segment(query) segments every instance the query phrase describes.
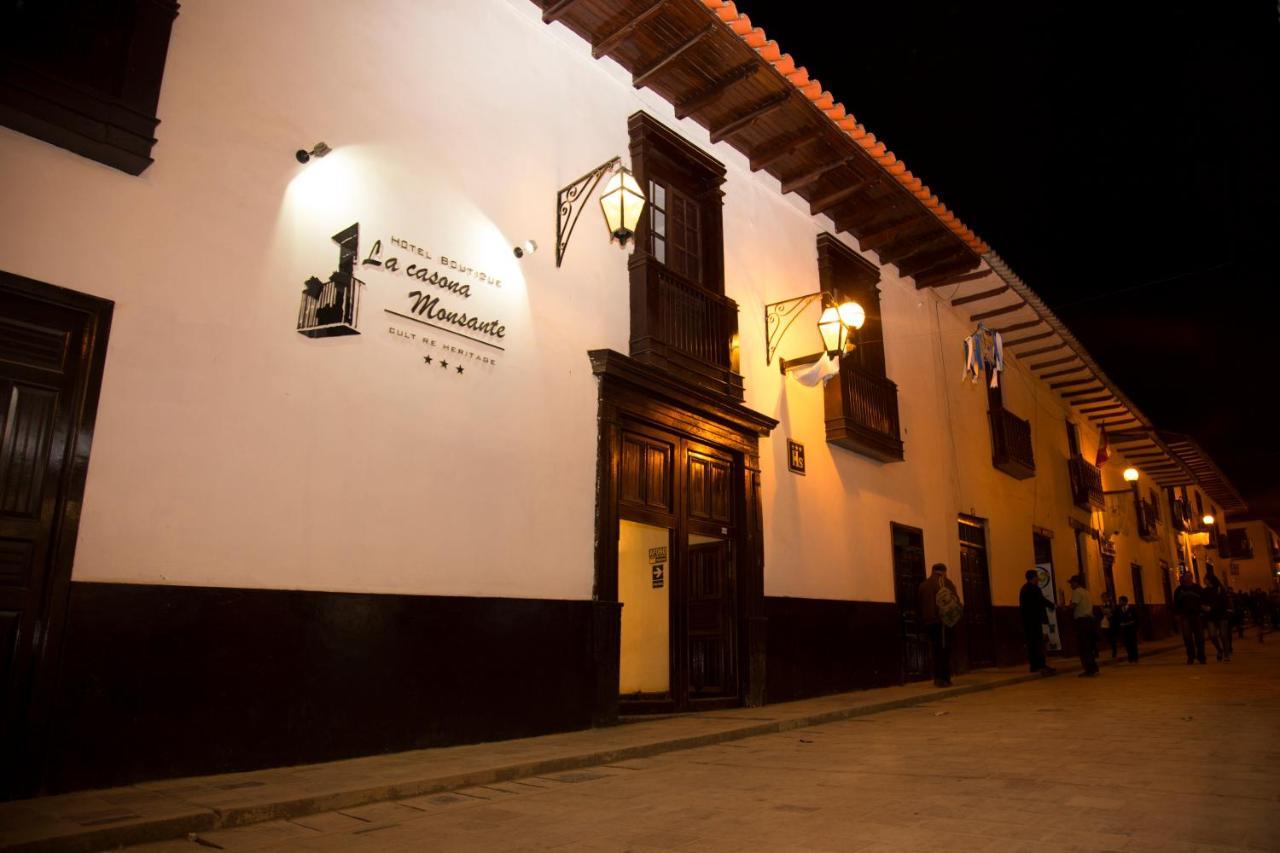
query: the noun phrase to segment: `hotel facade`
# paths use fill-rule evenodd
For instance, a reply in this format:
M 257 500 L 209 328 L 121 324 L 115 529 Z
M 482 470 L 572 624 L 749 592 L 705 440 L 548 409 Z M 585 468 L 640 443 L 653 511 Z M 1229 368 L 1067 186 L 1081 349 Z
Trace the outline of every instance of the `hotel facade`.
M 946 562 L 966 604 L 954 656 L 960 670 L 1025 662 L 1016 603 L 1026 570 L 1036 567 L 1060 605 L 1070 576 L 1140 603 L 1145 638 L 1167 635 L 1176 573 L 1208 568 L 1251 588 L 1274 583 L 1276 540 L 1222 474 L 1194 442 L 1150 422 L 1019 276 L 788 54 L 721 0 L 454 0 L 328 4 L 135 0 L 89 71 L 42 56 L 17 57 L 1 78 L 0 180 L 7 195 L 0 241 L 0 648 L 5 650 L 5 793 L 18 796 L 610 725 L 623 714 L 761 704 L 928 677 L 914 591 L 931 563 Z M 626 167 L 645 203 L 633 235 L 620 249 L 599 214 Z M 853 301 L 865 315 L 842 355 L 822 359 L 822 309 Z M 975 369 L 965 348 L 974 335 L 989 359 L 998 333 L 1003 361 Z M 1070 654 L 1071 630 L 1050 638 Z

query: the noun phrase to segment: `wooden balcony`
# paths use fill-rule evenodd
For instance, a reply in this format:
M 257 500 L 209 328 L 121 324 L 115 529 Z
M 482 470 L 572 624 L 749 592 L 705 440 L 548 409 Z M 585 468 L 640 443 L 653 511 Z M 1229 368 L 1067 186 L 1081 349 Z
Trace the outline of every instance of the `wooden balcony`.
M 1156 541 L 1159 537 L 1159 513 L 1157 505 L 1153 502 L 1139 498 L 1135 495 L 1135 499 L 1139 538 L 1148 541 Z
M 1017 479 L 1027 479 L 1035 476 L 1035 466 L 1030 423 L 1001 408 L 995 408 L 989 411 L 993 453 L 993 467 Z
M 904 447 L 901 439 L 896 384 L 887 378 L 872 373 L 856 365 L 851 357 L 841 358 L 840 373 L 825 386 L 824 397 L 827 437 L 828 442 L 883 462 L 903 461 Z
M 731 343 L 738 330 L 738 307 L 735 301 L 686 279 L 650 257 L 638 253 L 631 266 L 631 355 L 639 361 L 663 368 L 689 381 L 740 400 L 744 397 L 742 381 L 731 356 Z
M 1092 508 L 1100 509 L 1104 507 L 1103 487 L 1100 470 L 1079 455 L 1068 459 L 1071 489 L 1074 505 L 1081 509 L 1088 510 Z

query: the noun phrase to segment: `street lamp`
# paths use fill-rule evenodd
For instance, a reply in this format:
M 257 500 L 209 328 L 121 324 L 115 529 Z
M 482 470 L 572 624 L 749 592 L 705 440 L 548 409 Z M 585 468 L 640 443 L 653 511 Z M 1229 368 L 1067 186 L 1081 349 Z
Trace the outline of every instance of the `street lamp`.
M 561 265 L 569 241 L 585 202 L 606 175 L 610 176 L 600 197 L 600 205 L 611 240 L 624 247 L 634 235 L 645 203 L 644 194 L 630 171 L 622 165 L 621 157 L 614 157 L 560 190 L 557 195 L 556 267 Z
M 864 325 L 866 317 L 865 310 L 856 301 L 848 300 L 837 303 L 834 296 L 824 290 L 768 304 L 765 308 L 766 338 L 766 364 L 770 364 L 782 338 L 803 310 L 815 301 L 819 301 L 823 306 L 817 325 L 825 353 L 833 359 L 855 347 L 850 335 Z M 822 352 L 791 359 L 780 359 L 780 369 L 783 374 L 788 370 L 817 362 L 822 358 Z
M 1205 514 L 1202 519 L 1204 526 L 1209 527 L 1214 526 L 1216 518 L 1211 514 Z
M 1138 481 L 1140 477 L 1139 471 L 1133 467 L 1129 467 L 1123 470 L 1123 477 L 1126 482 L 1134 483 Z

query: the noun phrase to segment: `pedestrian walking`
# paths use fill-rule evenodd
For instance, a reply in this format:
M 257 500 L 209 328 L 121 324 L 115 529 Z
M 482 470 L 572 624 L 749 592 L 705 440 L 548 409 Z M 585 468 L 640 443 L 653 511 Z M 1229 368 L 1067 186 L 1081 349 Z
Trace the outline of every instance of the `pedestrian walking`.
M 1093 604 L 1090 596 L 1079 576 L 1072 576 L 1069 581 L 1072 590 L 1071 601 L 1079 655 L 1083 669 L 1079 677 L 1095 677 L 1099 671 L 1096 660 L 1097 650 L 1097 627 L 1093 612 Z
M 1019 607 L 1025 641 L 1027 645 L 1030 672 L 1038 672 L 1046 676 L 1055 674 L 1056 670 L 1047 664 L 1045 656 L 1045 635 L 1044 626 L 1048 624 L 1048 612 L 1053 610 L 1055 604 L 1044 595 L 1038 582 L 1039 572 L 1032 568 L 1025 573 L 1026 581 L 1020 590 Z
M 1129 601 L 1127 597 L 1122 595 L 1119 599 L 1119 603 L 1113 614 L 1113 618 L 1117 624 L 1117 628 L 1122 638 L 1129 663 L 1138 663 L 1137 609 Z
M 1211 565 L 1206 568 L 1202 607 L 1206 615 L 1206 633 L 1215 648 L 1217 661 L 1230 662 L 1232 649 L 1232 640 L 1227 612 L 1226 587 L 1215 574 L 1214 567 Z
M 1184 572 L 1181 576 L 1179 585 L 1174 594 L 1174 610 L 1178 617 L 1187 658 L 1187 664 L 1205 663 L 1204 633 L 1202 608 L 1203 604 L 1203 591 L 1199 585 L 1194 582 L 1189 572 Z
M 921 621 L 927 628 L 930 636 L 935 686 L 947 687 L 952 685 L 950 659 L 953 633 L 952 629 L 962 616 L 963 610 L 954 585 L 946 576 L 947 568 L 942 562 L 932 565 L 931 576 L 918 586 L 918 602 Z
M 1230 629 L 1236 631 L 1236 638 L 1242 640 L 1244 636 L 1244 620 L 1247 596 L 1239 592 L 1227 585 L 1227 610 Z

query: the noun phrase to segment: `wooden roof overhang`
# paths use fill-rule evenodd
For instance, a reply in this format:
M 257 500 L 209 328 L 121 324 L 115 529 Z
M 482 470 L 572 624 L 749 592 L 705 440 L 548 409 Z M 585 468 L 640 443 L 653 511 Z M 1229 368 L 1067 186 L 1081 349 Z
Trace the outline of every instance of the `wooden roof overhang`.
M 1226 512 L 1235 514 L 1248 512 L 1248 507 L 1244 499 L 1221 470 L 1194 440 L 1183 434 L 1161 431 L 1159 435 L 1162 441 L 1189 471 L 1194 479 L 1186 483 L 1194 482 L 1219 506 Z
M 635 88 L 648 87 L 673 104 L 678 118 L 690 118 L 707 129 L 712 143 L 724 141 L 746 156 L 753 171 L 765 170 L 779 180 L 783 193 L 796 193 L 808 203 L 811 215 L 828 215 L 837 230 L 854 236 L 864 251 L 875 251 L 882 264 L 894 264 L 902 275 L 914 277 L 917 287 L 936 286 L 960 280 L 979 266 L 987 245 L 963 225 L 896 156 L 854 119 L 836 99 L 726 0 L 535 0 L 545 23 L 560 22 L 592 45 L 593 56 L 611 58 L 631 73 Z
M 559 21 L 590 44 L 594 58 L 610 57 L 629 72 L 636 88 L 649 87 L 673 105 L 677 119 L 690 118 L 708 130 L 712 143 L 727 142 L 747 158 L 753 171 L 765 170 L 778 179 L 783 193 L 796 193 L 808 202 L 811 214 L 829 216 L 836 230 L 853 235 L 861 247 L 915 280 L 916 288 L 944 288 L 952 307 L 968 306 L 971 321 L 981 321 L 1002 334 L 1006 355 L 1023 362 L 1076 412 L 1107 432 L 1118 451 L 1162 486 L 1202 483 L 1200 476 L 1220 479 L 1219 493 L 1239 496 L 1218 468 L 1215 476 L 1198 463 L 1207 457 L 1175 452 L 1131 401 L 1115 385 L 1057 317 L 993 250 L 960 222 L 896 156 L 786 54 L 728 0 L 534 0 L 547 24 Z

